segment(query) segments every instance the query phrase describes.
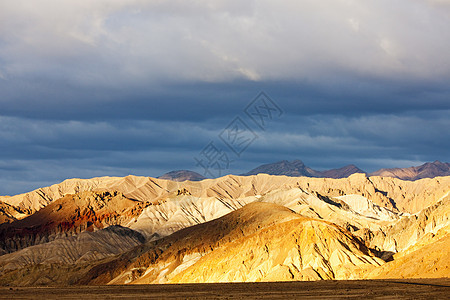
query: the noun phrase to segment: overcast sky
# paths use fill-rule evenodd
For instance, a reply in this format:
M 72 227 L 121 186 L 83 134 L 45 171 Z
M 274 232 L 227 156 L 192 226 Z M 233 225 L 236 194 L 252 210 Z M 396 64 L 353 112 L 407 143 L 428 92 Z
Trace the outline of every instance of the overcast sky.
M 449 161 L 450 129 L 450 0 L 357 0 L 215 1 L 51 0 L 0 0 L 0 195 L 20 193 L 75 177 L 142 175 L 155 177 L 177 168 L 205 172 L 197 161 L 205 161 L 205 150 L 212 145 L 232 162 L 220 172 L 240 174 L 264 163 L 301 158 L 308 166 L 318 169 L 336 168 L 352 163 L 369 172 L 384 167 L 406 167 L 436 160 Z M 279 109 L 266 119 L 262 128 L 243 111 L 261 91 L 265 92 Z M 247 126 L 237 155 L 224 143 L 237 118 Z

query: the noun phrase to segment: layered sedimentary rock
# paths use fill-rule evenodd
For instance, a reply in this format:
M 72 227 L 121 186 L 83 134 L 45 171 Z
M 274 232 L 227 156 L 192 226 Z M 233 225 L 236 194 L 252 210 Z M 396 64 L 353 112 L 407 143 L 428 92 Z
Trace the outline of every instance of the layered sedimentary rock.
M 0 248 L 6 253 L 22 249 L 34 245 L 46 243 L 62 237 L 75 235 L 85 231 L 92 231 L 104 228 L 111 225 L 121 225 L 128 222 L 134 217 L 139 215 L 148 203 L 138 201 L 130 199 L 115 191 L 105 191 L 101 192 L 82 192 L 78 194 L 67 195 L 60 199 L 56 200 L 37 212 L 23 219 L 0 225 Z

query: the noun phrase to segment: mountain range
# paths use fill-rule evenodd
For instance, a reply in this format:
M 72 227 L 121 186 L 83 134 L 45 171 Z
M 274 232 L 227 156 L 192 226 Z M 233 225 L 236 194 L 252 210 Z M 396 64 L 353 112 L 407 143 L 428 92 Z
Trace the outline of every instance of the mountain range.
M 263 174 L 243 176 L 228 175 L 221 178 L 179 182 L 171 180 L 135 176 L 74 179 L 23 194 L 0 198 L 0 285 L 18 286 L 178 283 L 239 282 L 397 278 L 450 277 L 450 176 L 431 178 L 413 181 L 357 173 L 342 179 L 281 176 Z
M 351 175 L 357 173 L 363 173 L 372 176 L 378 176 L 391 177 L 406 180 L 416 180 L 424 178 L 433 178 L 439 176 L 450 176 L 450 163 L 443 163 L 439 161 L 428 162 L 416 167 L 383 169 L 370 173 L 364 171 L 352 164 L 340 168 L 321 171 L 315 170 L 307 166 L 300 160 L 289 161 L 284 160 L 278 162 L 261 165 L 241 175 L 244 176 L 256 175 L 262 173 L 272 175 L 281 175 L 293 177 L 299 177 L 304 176 L 308 177 L 329 178 L 346 178 Z M 187 180 L 194 181 L 199 181 L 205 179 L 201 174 L 187 170 L 179 170 L 166 173 L 158 178 L 178 181 L 183 181 Z
M 307 177 L 334 178 L 345 178 L 355 173 L 366 173 L 354 165 L 348 165 L 338 169 L 334 169 L 323 171 L 318 171 L 308 167 L 300 160 L 295 160 L 290 162 L 286 160 L 278 162 L 269 164 L 262 165 L 246 173 L 242 174 L 243 176 L 256 175 L 262 173 L 272 175 L 282 175 L 294 177 L 306 176 Z
M 369 174 L 372 176 L 381 176 L 392 177 L 401 179 L 406 180 L 416 180 L 424 178 L 431 178 L 439 176 L 450 176 L 450 163 L 443 163 L 439 161 L 435 161 L 433 162 L 428 162 L 422 165 L 414 167 L 405 168 L 401 168 L 381 169 L 377 171 Z

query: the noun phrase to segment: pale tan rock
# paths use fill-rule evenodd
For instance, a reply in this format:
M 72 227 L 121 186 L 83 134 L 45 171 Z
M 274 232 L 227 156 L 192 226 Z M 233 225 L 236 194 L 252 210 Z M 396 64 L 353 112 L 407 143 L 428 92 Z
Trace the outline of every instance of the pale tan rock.
M 186 189 L 193 197 L 217 197 L 223 199 L 235 199 L 250 196 L 263 195 L 273 190 L 299 187 L 308 192 L 319 192 L 320 194 L 334 197 L 352 194 L 361 195 L 371 200 L 379 206 L 404 212 L 415 213 L 435 203 L 450 189 L 450 176 L 412 181 L 404 181 L 394 178 L 373 176 L 369 178 L 360 173 L 341 179 L 275 176 L 263 174 L 251 176 L 238 176 L 230 175 L 216 179 L 209 179 L 197 182 L 176 182 L 148 177 L 129 176 L 125 177 L 101 177 L 89 179 L 68 179 L 61 183 L 39 189 L 31 192 L 10 197 L 0 196 L 0 200 L 11 205 L 34 212 L 65 195 L 94 190 L 113 190 L 121 192 L 127 197 L 144 202 L 148 201 L 154 203 L 160 202 L 176 195 L 178 190 Z
M 279 205 L 261 202 L 254 202 L 219 219 L 193 227 L 183 238 L 179 239 L 164 252 L 156 262 L 144 268 L 139 262 L 132 265 L 118 277 L 109 283 L 127 283 L 232 282 L 287 280 L 307 280 L 356 278 L 366 265 L 380 265 L 384 262 L 372 254 L 361 241 L 355 238 L 347 231 L 330 223 L 303 217 Z M 141 266 L 140 276 L 133 270 Z M 223 227 L 232 229 L 223 231 Z M 182 242 L 189 241 L 188 245 Z
M 9 215 L 15 211 L 27 211 L 31 215 L 18 221 L 22 216 L 16 214 L 11 224 L 3 224 L 0 229 L 4 249 L 8 252 L 25 249 L 0 257 L 0 265 L 7 268 L 0 272 L 0 282 L 14 284 L 66 284 L 70 283 L 95 284 L 256 281 L 379 278 L 390 276 L 425 277 L 450 276 L 445 258 L 448 251 L 450 177 L 440 177 L 409 182 L 391 178 L 367 177 L 363 174 L 354 174 L 348 178 L 338 179 L 273 176 L 260 174 L 255 176 L 228 176 L 196 182 L 175 182 L 145 177 L 99 178 L 84 180 L 75 179 L 22 195 L 2 198 Z M 148 239 L 146 243 L 129 250 L 130 244 L 112 250 L 113 244 L 109 239 L 104 240 L 107 248 L 101 256 L 88 250 L 101 246 L 89 231 L 97 231 L 110 225 L 119 225 L 131 228 L 143 234 Z M 393 253 L 393 261 L 386 263 L 378 257 L 389 258 L 388 251 Z M 74 250 L 60 250 L 71 246 Z M 421 254 L 431 258 L 422 260 Z M 52 253 L 60 253 L 59 259 Z
M 377 268 L 369 268 L 369 271 L 363 277 L 370 279 L 395 278 L 435 278 L 450 277 L 450 226 L 438 231 L 438 234 L 430 234 L 426 236 L 415 245 L 404 251 L 394 255 L 393 260 Z

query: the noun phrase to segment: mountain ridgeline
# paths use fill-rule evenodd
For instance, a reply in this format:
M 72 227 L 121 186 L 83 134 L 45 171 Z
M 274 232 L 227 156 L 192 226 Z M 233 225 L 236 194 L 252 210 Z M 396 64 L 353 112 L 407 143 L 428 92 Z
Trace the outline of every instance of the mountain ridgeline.
M 444 163 L 437 161 L 424 163 L 423 165 L 406 168 L 401 168 L 381 169 L 372 173 L 368 173 L 353 164 L 348 165 L 340 168 L 320 171 L 311 168 L 307 166 L 300 160 L 296 160 L 290 161 L 284 160 L 274 163 L 264 164 L 253 169 L 248 172 L 241 174 L 241 176 L 247 176 L 261 174 L 295 177 L 301 177 L 332 178 L 336 179 L 341 178 L 346 178 L 351 175 L 357 173 L 363 173 L 372 176 L 378 176 L 391 177 L 406 180 L 416 180 L 426 178 L 432 178 L 440 176 L 450 176 L 450 163 Z M 189 170 L 178 170 L 166 173 L 157 178 L 182 182 L 187 180 L 192 181 L 200 181 L 206 179 L 203 175 Z
M 242 174 L 243 176 L 256 175 L 262 173 L 272 175 L 283 175 L 293 177 L 299 177 L 304 176 L 308 177 L 331 178 L 345 178 L 353 174 L 358 173 L 366 173 L 354 165 L 349 165 L 338 169 L 334 169 L 323 171 L 318 171 L 308 167 L 300 160 L 295 160 L 290 162 L 286 160 L 278 162 L 269 164 L 262 165 L 246 173 Z
M 424 178 L 432 178 L 440 176 L 450 176 L 450 163 L 443 163 L 439 161 L 429 162 L 419 166 L 406 168 L 399 168 L 383 169 L 370 173 L 364 171 L 352 164 L 337 169 L 333 169 L 322 171 L 315 170 L 306 166 L 302 161 L 298 160 L 290 161 L 285 160 L 279 162 L 262 165 L 246 173 L 242 174 L 243 176 L 256 175 L 262 173 L 272 175 L 281 175 L 295 177 L 305 176 L 306 177 L 331 178 L 346 178 L 351 175 L 357 173 L 362 173 L 367 174 L 370 176 L 378 176 L 391 177 L 406 180 L 416 180 Z
M 0 286 L 18 286 L 194 283 L 331 280 L 401 278 L 450 278 L 450 176 L 409 180 L 363 174 L 354 166 L 317 173 L 299 161 L 271 164 L 257 170 L 258 175 L 239 176 L 229 175 L 215 179 L 193 180 L 192 173 L 182 171 L 167 176 L 183 175 L 177 180 L 136 176 L 69 179 L 57 184 L 10 197 L 0 197 Z M 436 168 L 436 162 L 421 168 L 412 169 L 409 175 Z M 262 174 L 266 171 L 290 174 L 286 176 Z M 437 169 L 446 170 L 444 164 Z
M 381 169 L 377 171 L 370 174 L 372 176 L 381 176 L 398 178 L 404 180 L 416 180 L 426 178 L 432 178 L 440 176 L 450 176 L 450 163 L 443 163 L 439 161 L 432 162 L 428 162 L 424 164 L 419 166 L 415 166 L 407 168 L 401 168 Z

